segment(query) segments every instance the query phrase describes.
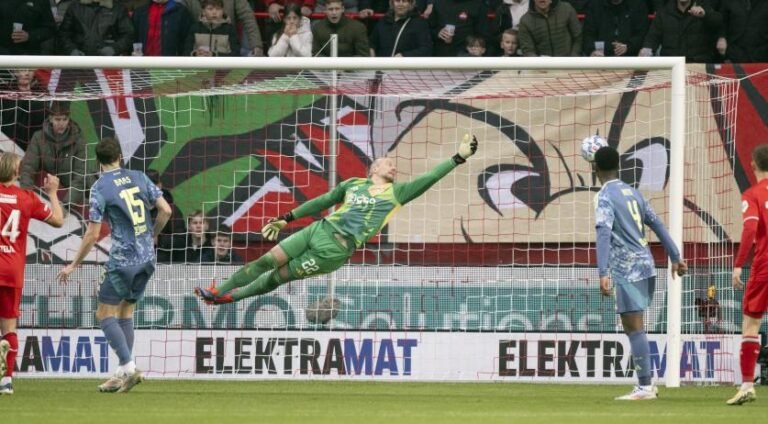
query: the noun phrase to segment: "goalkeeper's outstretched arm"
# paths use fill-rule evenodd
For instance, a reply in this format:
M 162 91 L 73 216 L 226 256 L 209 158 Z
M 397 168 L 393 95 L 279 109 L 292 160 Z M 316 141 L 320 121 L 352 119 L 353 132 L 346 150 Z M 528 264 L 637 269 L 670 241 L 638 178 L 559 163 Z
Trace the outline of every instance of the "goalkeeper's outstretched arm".
M 331 207 L 343 201 L 346 187 L 343 182 L 329 192 L 310 200 L 299 206 L 290 212 L 279 217 L 270 219 L 268 223 L 262 230 L 262 234 L 267 240 L 274 241 L 277 237 L 279 231 L 287 225 L 290 221 L 307 216 L 313 215 Z
M 437 165 L 435 168 L 427 172 L 407 183 L 400 184 L 396 184 L 394 188 L 395 196 L 399 203 L 403 205 L 412 200 L 418 197 L 451 171 L 457 166 L 463 163 L 476 152 L 478 145 L 476 137 L 466 134 L 461 142 L 457 153 L 450 159 Z

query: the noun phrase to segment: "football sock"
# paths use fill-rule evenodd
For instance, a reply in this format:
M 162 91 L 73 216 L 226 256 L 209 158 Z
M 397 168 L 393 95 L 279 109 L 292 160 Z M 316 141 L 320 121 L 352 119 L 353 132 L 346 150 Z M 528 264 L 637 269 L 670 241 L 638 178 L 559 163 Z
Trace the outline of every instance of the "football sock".
M 133 318 L 128 318 L 126 319 L 118 319 L 117 321 L 125 337 L 127 346 L 128 346 L 129 352 L 132 352 L 134 341 L 134 335 Z
M 238 301 L 245 298 L 270 292 L 274 290 L 282 284 L 281 279 L 277 270 L 273 270 L 263 274 L 252 283 L 239 290 L 235 291 L 232 295 L 234 300 Z
M 242 267 L 217 288 L 220 295 L 225 294 L 235 288 L 238 288 L 246 285 L 256 280 L 266 272 L 276 268 L 274 257 L 270 251 L 256 260 L 249 263 Z
M 6 359 L 7 367 L 6 371 L 4 375 L 7 377 L 12 377 L 14 369 L 16 363 L 16 359 L 18 351 L 18 342 L 17 335 L 14 331 L 3 335 L 2 339 L 7 340 L 10 346 L 10 349 L 7 354 Z
M 109 317 L 101 320 L 100 324 L 101 328 L 109 344 L 116 353 L 119 359 L 119 364 L 124 365 L 131 361 L 131 352 L 126 342 L 126 338 L 115 317 Z
M 646 332 L 642 330 L 628 333 L 628 336 L 630 341 L 632 357 L 640 386 L 651 386 L 650 351 Z
M 745 383 L 754 383 L 754 374 L 755 366 L 760 350 L 760 346 L 758 336 L 743 336 L 740 351 L 740 363 L 742 375 L 742 381 Z
M 11 383 L 12 383 L 12 377 L 4 376 L 1 378 L 0 379 L 0 385 L 5 385 Z

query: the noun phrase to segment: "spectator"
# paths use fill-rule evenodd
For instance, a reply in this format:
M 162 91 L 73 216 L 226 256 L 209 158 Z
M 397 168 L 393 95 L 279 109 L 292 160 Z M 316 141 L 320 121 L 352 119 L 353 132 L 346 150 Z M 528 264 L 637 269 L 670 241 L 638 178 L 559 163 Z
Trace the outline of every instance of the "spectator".
M 189 54 L 185 49 L 186 37 L 189 33 L 193 20 L 186 8 L 175 0 L 152 0 L 151 2 L 136 9 L 132 17 L 136 35 L 136 41 L 142 44 L 142 54 L 146 56 L 183 56 Z
M 309 18 L 315 8 L 316 0 L 264 0 L 269 17 L 265 20 L 265 33 L 268 40 L 272 40 L 273 36 L 282 28 L 282 16 L 284 7 L 289 4 L 295 4 L 299 6 L 303 16 Z
M 210 236 L 208 232 L 209 228 L 209 222 L 202 210 L 196 210 L 187 217 L 187 231 L 186 235 L 176 236 L 172 245 L 172 255 L 174 262 L 187 262 L 189 263 L 200 262 L 203 256 L 211 254 L 206 252 L 212 248 Z
M 312 54 L 312 32 L 310 23 L 310 19 L 302 15 L 298 5 L 292 3 L 285 6 L 284 13 L 283 24 L 280 30 L 272 36 L 272 44 L 268 52 L 270 57 L 310 57 Z
M 467 35 L 465 43 L 466 47 L 466 51 L 459 56 L 480 57 L 485 56 L 486 50 L 486 42 L 484 38 L 471 35 Z
M 243 41 L 247 41 L 247 48 L 243 51 L 237 51 L 235 55 L 249 55 L 259 57 L 264 56 L 264 45 L 258 23 L 255 18 L 253 9 L 247 0 L 223 0 L 223 4 L 224 14 L 231 19 L 232 24 L 236 27 L 242 27 L 243 33 Z M 193 22 L 199 21 L 202 13 L 201 0 L 177 0 L 183 2 L 190 14 Z M 246 45 L 242 43 L 241 47 Z
M 628 0 L 596 0 L 586 15 L 583 28 L 583 51 L 585 55 L 596 56 L 636 56 L 642 46 L 643 40 L 648 30 L 648 22 L 646 6 L 643 2 Z M 596 47 L 596 42 L 601 43 L 603 47 L 602 51 Z
M 359 0 L 343 0 L 344 8 L 347 13 L 358 13 L 359 9 Z M 325 0 L 318 0 L 314 9 L 314 13 L 325 13 Z M 361 0 L 365 2 L 367 0 Z
M 235 29 L 230 20 L 224 13 L 223 4 L 223 0 L 202 0 L 202 15 L 199 21 L 193 24 L 187 37 L 186 46 L 185 51 L 194 56 L 201 56 L 205 57 L 218 56 L 239 56 L 240 50 L 237 35 Z
M 28 145 L 33 134 L 42 128 L 45 117 L 45 101 L 29 98 L 43 93 L 44 89 L 39 82 L 33 70 L 25 69 L 17 69 L 13 71 L 13 79 L 7 86 L 3 86 L 0 90 L 18 93 L 19 98 L 0 98 L 0 130 L 23 150 L 27 150 Z
M 110 56 L 130 54 L 134 37 L 133 27 L 125 7 L 118 0 L 75 0 L 68 7 L 59 30 L 59 40 L 61 44 L 63 54 L 74 55 L 93 55 Z
M 330 39 L 332 34 L 338 34 L 338 57 L 350 57 L 354 56 L 365 57 L 370 56 L 367 33 L 366 27 L 362 23 L 344 16 L 343 0 L 326 0 L 326 19 L 316 22 L 312 28 L 313 38 L 313 55 L 320 56 L 330 56 Z
M 491 4 L 491 9 L 494 10 L 494 17 L 490 23 L 490 37 L 491 47 L 489 50 L 490 55 L 504 55 L 501 47 L 502 35 L 507 29 L 518 29 L 522 16 L 530 9 L 529 0 L 494 0 Z
M 696 2 L 689 0 L 671 0 L 658 12 L 644 41 L 640 56 L 650 56 L 660 47 L 660 56 L 685 56 L 688 63 L 710 63 L 714 60 L 716 41 L 721 29 L 722 15 L 703 0 Z
M 43 172 L 55 175 L 60 179 L 62 186 L 69 189 L 64 201 L 64 205 L 84 205 L 87 198 L 86 194 L 94 181 L 94 174 L 88 165 L 86 151 L 86 145 L 79 127 L 70 117 L 69 104 L 62 102 L 53 102 L 48 112 L 48 119 L 43 123 L 43 127 L 33 135 L 21 165 L 20 184 L 22 188 L 30 189 L 34 187 L 37 174 Z
M 722 14 L 723 28 L 717 43 L 718 53 L 726 59 L 737 63 L 768 62 L 768 26 L 764 23 L 768 22 L 768 0 L 732 0 L 727 2 L 723 2 L 720 10 Z
M 243 262 L 241 257 L 234 252 L 232 248 L 232 235 L 230 231 L 223 230 L 219 230 L 215 235 L 212 249 L 208 249 L 204 251 L 201 258 L 201 262 L 208 263 L 233 264 L 238 264 Z
M 54 20 L 57 33 L 66 13 L 66 11 L 73 0 L 49 0 L 49 2 Z M 55 36 L 41 43 L 41 50 L 44 55 L 56 55 L 62 50 L 58 38 Z
M 475 0 L 442 0 L 435 3 L 429 21 L 433 37 L 433 55 L 438 56 L 456 56 L 465 51 L 465 40 L 468 35 L 473 34 L 487 39 L 489 33 L 488 6 Z
M 163 197 L 170 206 L 172 211 L 172 214 L 167 224 L 160 233 L 169 235 L 186 233 L 186 228 L 182 213 L 175 204 L 171 191 L 163 187 L 159 172 L 153 169 L 149 169 L 145 173 L 152 183 L 156 185 L 161 191 Z M 153 221 L 157 214 L 157 210 L 153 209 L 151 214 Z
M 502 34 L 500 43 L 501 55 L 505 57 L 519 57 L 520 55 L 518 51 L 519 49 L 519 43 L 518 34 L 517 30 L 513 29 L 506 29 Z
M 378 22 L 371 36 L 371 55 L 382 57 L 427 57 L 432 56 L 432 41 L 429 26 L 426 21 L 422 19 L 414 9 L 415 0 L 390 0 L 392 7 L 385 17 Z
M 591 3 L 602 1 L 603 0 L 562 0 L 570 4 L 575 9 L 578 14 L 585 14 L 588 10 Z M 637 2 L 637 0 L 634 1 Z
M 42 54 L 41 43 L 53 38 L 56 32 L 56 26 L 48 0 L 1 0 L 0 5 L 0 55 L 37 55 Z
M 372 16 L 375 14 L 387 13 L 391 8 L 389 0 L 359 0 L 359 17 L 364 19 Z M 415 0 L 414 10 L 423 15 L 423 19 L 427 19 L 433 10 L 434 4 L 434 0 Z M 347 0 L 345 0 L 345 5 L 347 4 Z
M 580 56 L 582 48 L 582 37 L 581 26 L 575 10 L 569 3 L 559 2 L 559 0 L 534 0 L 529 10 L 522 18 L 518 29 L 521 49 L 524 56 Z

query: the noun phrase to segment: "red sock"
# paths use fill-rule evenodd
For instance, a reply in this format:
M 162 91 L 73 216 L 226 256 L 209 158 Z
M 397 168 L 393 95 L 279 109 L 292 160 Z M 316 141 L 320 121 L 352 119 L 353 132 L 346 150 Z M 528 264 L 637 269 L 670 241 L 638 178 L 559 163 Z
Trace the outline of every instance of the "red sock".
M 758 336 L 743 336 L 740 351 L 740 363 L 743 382 L 753 382 L 756 362 L 760 351 L 760 346 Z
M 5 374 L 6 377 L 12 377 L 14 369 L 16 362 L 16 358 L 18 351 L 18 343 L 17 334 L 14 332 L 5 334 L 2 338 L 10 343 L 10 349 L 6 357 L 6 361 L 8 365 Z

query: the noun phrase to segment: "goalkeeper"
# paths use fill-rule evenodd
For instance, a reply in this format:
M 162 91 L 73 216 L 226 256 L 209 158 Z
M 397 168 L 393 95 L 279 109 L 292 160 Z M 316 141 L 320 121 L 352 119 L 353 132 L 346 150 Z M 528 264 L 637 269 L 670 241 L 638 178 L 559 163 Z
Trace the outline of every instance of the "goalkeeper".
M 336 270 L 346 263 L 353 253 L 381 230 L 401 206 L 416 198 L 475 153 L 478 143 L 475 137 L 465 135 L 456 155 L 408 183 L 394 183 L 396 172 L 394 161 L 387 157 L 376 159 L 372 164 L 368 178 L 352 178 L 344 181 L 331 191 L 307 202 L 281 217 L 270 219 L 262 230 L 263 237 L 271 241 L 276 240 L 278 233 L 292 220 L 316 214 L 339 203 L 344 203 L 335 212 L 285 239 L 267 253 L 244 266 L 218 287 L 194 288 L 195 294 L 209 304 L 224 304 L 271 292 L 281 285 L 291 281 L 328 273 Z

